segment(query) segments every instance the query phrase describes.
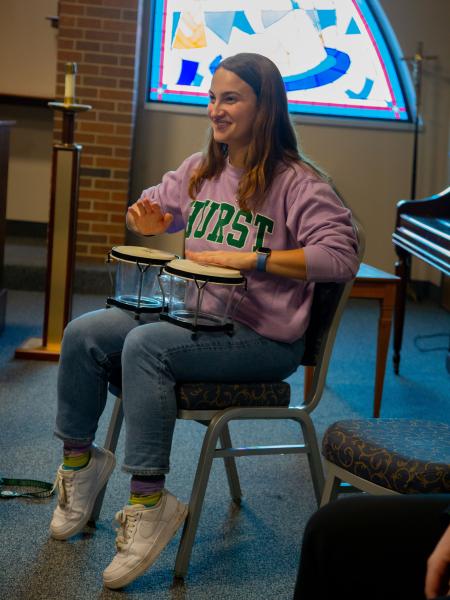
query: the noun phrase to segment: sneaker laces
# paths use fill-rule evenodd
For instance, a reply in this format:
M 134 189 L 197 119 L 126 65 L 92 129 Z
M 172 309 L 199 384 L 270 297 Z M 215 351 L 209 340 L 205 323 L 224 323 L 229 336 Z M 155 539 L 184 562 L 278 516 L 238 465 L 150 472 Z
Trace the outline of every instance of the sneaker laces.
M 137 514 L 128 512 L 124 509 L 115 514 L 115 519 L 119 525 L 116 529 L 116 539 L 115 543 L 118 551 L 125 549 L 128 544 L 131 540 L 135 531 L 137 522 Z
M 65 508 L 69 503 L 72 491 L 73 485 L 73 477 L 68 476 L 70 472 L 67 474 L 63 474 L 59 469 L 57 475 L 53 489 L 57 488 L 58 496 L 58 504 L 61 508 Z

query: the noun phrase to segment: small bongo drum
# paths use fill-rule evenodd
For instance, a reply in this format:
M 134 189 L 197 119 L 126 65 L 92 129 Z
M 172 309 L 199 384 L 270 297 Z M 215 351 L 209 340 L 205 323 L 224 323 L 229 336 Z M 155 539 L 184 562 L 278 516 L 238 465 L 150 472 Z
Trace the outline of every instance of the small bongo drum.
M 162 270 L 160 278 L 164 301 L 164 306 L 159 318 L 195 331 L 222 331 L 232 334 L 233 328 L 233 317 L 247 290 L 247 279 L 237 270 L 207 265 L 202 265 L 187 259 L 176 259 L 166 264 Z M 201 308 L 205 297 L 205 292 L 213 301 L 214 306 L 219 308 L 216 313 L 206 312 Z
M 158 278 L 161 270 L 164 265 L 174 259 L 176 255 L 159 250 L 136 246 L 116 246 L 108 253 L 107 262 L 117 261 L 114 287 L 114 295 L 106 299 L 107 306 L 117 306 L 135 312 L 137 318 L 140 313 L 161 311 L 163 304 L 163 299 Z

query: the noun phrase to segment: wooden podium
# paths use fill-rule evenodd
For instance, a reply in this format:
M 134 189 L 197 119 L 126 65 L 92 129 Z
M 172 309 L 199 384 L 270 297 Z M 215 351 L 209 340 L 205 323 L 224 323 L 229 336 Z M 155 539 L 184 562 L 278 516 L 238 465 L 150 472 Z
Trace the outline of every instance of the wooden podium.
M 63 113 L 62 142 L 53 145 L 51 193 L 48 238 L 47 271 L 44 321 L 42 338 L 30 338 L 14 352 L 16 358 L 48 360 L 58 360 L 63 333 L 64 329 L 71 317 L 77 217 L 80 155 L 82 147 L 74 142 L 75 116 L 77 112 L 90 110 L 91 106 L 74 103 L 74 83 L 68 77 L 75 77 L 76 69 L 75 63 L 68 63 L 66 74 L 66 90 L 64 103 L 50 102 L 50 107 Z

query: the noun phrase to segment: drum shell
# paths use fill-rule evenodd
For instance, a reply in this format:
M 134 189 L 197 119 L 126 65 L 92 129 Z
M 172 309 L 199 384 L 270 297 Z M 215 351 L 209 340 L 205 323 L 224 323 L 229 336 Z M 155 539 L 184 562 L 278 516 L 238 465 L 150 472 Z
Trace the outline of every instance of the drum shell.
M 239 298 L 236 297 L 238 288 L 246 284 L 245 277 L 238 283 L 221 283 L 213 282 L 206 277 L 198 279 L 194 273 L 181 276 L 169 273 L 164 268 L 160 279 L 167 300 L 161 317 L 181 326 L 194 330 L 231 331 L 233 327 L 233 318 L 236 307 L 239 303 Z M 213 298 L 216 309 L 213 314 L 203 308 Z M 183 261 L 174 261 L 165 266 L 169 267 Z
M 133 311 L 137 315 L 144 312 L 161 312 L 164 300 L 158 280 L 162 267 L 176 257 L 175 255 L 145 247 L 127 246 L 115 246 L 108 254 L 108 262 L 115 265 L 115 277 L 111 275 L 113 291 L 113 295 L 107 299 L 107 305 L 112 305 Z
M 180 309 L 184 309 L 189 298 L 188 287 L 188 282 L 186 279 L 165 273 L 163 269 L 159 277 L 159 286 L 160 290 L 159 292 L 165 300 L 167 311 L 171 313 L 176 310 Z
M 130 306 L 131 308 L 142 307 L 153 308 L 157 309 L 162 307 L 162 297 L 158 281 L 158 276 L 162 268 L 158 265 L 151 265 L 121 261 L 117 261 L 114 296 L 116 300 Z M 141 293 L 139 297 L 139 289 Z

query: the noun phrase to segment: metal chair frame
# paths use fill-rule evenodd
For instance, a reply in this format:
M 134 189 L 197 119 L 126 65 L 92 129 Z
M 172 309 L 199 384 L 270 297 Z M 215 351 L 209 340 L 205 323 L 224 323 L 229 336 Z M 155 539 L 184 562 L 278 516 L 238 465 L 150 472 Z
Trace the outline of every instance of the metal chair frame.
M 395 491 L 373 483 L 362 478 L 346 470 L 323 458 L 324 468 L 325 466 L 326 477 L 320 504 L 321 507 L 337 499 L 339 494 L 344 493 L 364 492 L 373 495 L 397 495 L 400 493 Z
M 235 459 L 241 456 L 251 456 L 293 454 L 307 454 L 316 499 L 319 506 L 323 491 L 325 478 L 315 430 L 310 414 L 318 404 L 322 396 L 331 355 L 340 320 L 353 284 L 353 280 L 344 284 L 328 283 L 316 283 L 310 324 L 306 333 L 306 351 L 301 365 L 314 367 L 312 382 L 304 400 L 299 406 L 271 407 L 232 407 L 219 410 L 178 410 L 177 419 L 193 420 L 204 424 L 207 428 L 203 441 L 189 502 L 189 510 L 182 534 L 175 563 L 175 577 L 184 578 L 187 573 L 213 459 L 223 458 L 232 500 L 240 505 L 242 494 Z M 272 446 L 261 445 L 253 447 L 233 447 L 228 424 L 235 420 L 257 420 L 259 419 L 291 420 L 298 423 L 301 429 L 304 443 Z M 116 399 L 104 447 L 115 452 L 123 418 L 120 391 L 110 385 L 110 391 L 116 395 Z M 326 316 L 328 322 L 323 320 L 324 315 L 320 313 L 322 297 L 332 297 L 334 305 Z M 96 521 L 99 515 L 106 486 L 99 495 L 91 515 L 91 521 Z M 355 224 L 360 244 L 359 257 L 361 261 L 364 249 L 364 237 L 360 227 Z M 216 447 L 220 439 L 220 448 Z

